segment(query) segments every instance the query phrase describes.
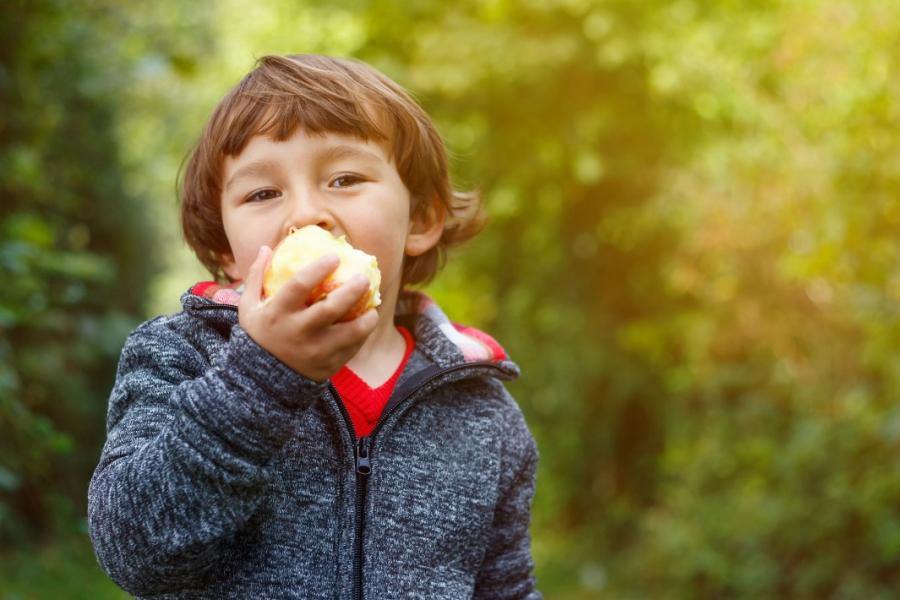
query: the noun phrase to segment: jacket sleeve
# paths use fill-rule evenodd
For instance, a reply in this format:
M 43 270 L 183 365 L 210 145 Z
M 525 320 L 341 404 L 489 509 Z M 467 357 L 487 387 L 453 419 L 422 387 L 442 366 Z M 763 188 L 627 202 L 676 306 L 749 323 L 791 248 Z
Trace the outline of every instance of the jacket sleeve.
M 259 504 L 270 474 L 268 464 L 289 437 L 300 413 L 322 390 L 323 385 L 299 375 L 255 343 L 239 326 L 235 326 L 225 350 L 214 365 L 161 319 L 138 328 L 125 343 L 110 399 L 107 421 L 107 439 L 88 490 L 88 514 L 90 534 L 99 562 L 114 581 L 134 595 L 148 595 L 173 591 L 199 583 L 216 561 L 222 548 L 246 522 Z
M 516 406 L 513 421 L 513 431 L 505 434 L 504 439 L 511 442 L 505 448 L 501 474 L 499 499 L 495 511 L 491 535 L 485 556 L 476 580 L 474 598 L 481 600 L 519 599 L 538 600 L 542 597 L 536 587 L 529 529 L 532 502 L 535 491 L 538 451 L 533 437 L 528 430 L 523 417 Z

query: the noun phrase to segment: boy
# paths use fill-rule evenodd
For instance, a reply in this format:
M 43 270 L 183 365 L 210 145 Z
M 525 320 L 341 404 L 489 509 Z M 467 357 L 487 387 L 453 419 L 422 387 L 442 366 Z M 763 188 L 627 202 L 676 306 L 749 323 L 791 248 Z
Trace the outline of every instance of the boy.
M 221 283 L 198 284 L 182 297 L 183 312 L 141 324 L 126 341 L 110 400 L 107 441 L 89 489 L 90 534 L 100 562 L 110 576 L 129 592 L 147 598 L 350 599 L 536 598 L 528 530 L 538 451 L 520 411 L 499 380 L 516 378 L 519 369 L 487 334 L 452 324 L 425 294 L 403 290 L 406 285 L 427 282 L 440 267 L 446 247 L 475 235 L 477 199 L 451 191 L 443 143 L 427 116 L 398 85 L 365 64 L 319 56 L 266 56 L 218 105 L 186 167 L 182 193 L 182 223 L 188 243 Z M 382 275 L 382 305 L 348 322 L 340 322 L 367 285 L 353 280 L 307 308 L 307 294 L 337 266 L 336 257 L 326 257 L 303 270 L 264 303 L 260 283 L 271 249 L 294 227 L 318 225 L 377 258 Z

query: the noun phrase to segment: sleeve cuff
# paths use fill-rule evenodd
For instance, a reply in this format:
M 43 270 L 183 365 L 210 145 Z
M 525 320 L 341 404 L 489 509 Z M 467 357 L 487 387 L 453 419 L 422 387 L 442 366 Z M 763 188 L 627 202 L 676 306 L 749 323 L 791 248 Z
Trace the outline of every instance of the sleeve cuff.
M 240 326 L 236 325 L 232 330 L 231 340 L 222 365 L 223 377 L 230 379 L 242 387 L 254 387 L 267 396 L 275 399 L 288 409 L 306 408 L 312 399 L 317 397 L 327 389 L 327 382 L 320 383 L 298 373 L 255 342 Z
M 182 406 L 184 416 L 179 422 L 180 438 L 216 457 L 230 456 L 239 462 L 247 461 L 255 465 L 264 464 L 279 447 L 290 437 L 297 423 L 297 415 L 313 403 L 325 390 L 328 383 L 318 383 L 296 372 L 258 345 L 245 331 L 235 326 L 223 358 L 205 378 L 206 385 L 186 393 Z

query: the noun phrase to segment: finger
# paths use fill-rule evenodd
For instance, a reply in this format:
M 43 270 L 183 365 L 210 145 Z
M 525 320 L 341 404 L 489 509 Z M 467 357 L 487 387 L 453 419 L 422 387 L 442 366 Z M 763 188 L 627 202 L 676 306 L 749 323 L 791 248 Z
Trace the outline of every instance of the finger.
M 265 245 L 260 247 L 256 258 L 250 267 L 244 282 L 244 290 L 242 293 L 241 304 L 250 305 L 255 305 L 259 303 L 262 295 L 262 287 L 263 275 L 265 268 L 272 253 L 271 248 Z
M 328 294 L 326 298 L 310 307 L 306 315 L 312 327 L 323 327 L 333 324 L 343 317 L 350 309 L 354 307 L 369 287 L 369 281 L 367 277 L 357 274 Z
M 299 308 L 305 307 L 307 300 L 316 287 L 324 281 L 337 267 L 340 261 L 336 254 L 329 254 L 319 258 L 299 271 L 284 284 L 272 298 L 272 302 L 278 310 L 295 311 Z

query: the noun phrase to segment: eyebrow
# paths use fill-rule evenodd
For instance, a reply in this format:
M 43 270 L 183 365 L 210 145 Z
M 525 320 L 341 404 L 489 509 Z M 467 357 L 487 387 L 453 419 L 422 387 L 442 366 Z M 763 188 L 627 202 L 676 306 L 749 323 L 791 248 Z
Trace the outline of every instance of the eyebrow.
M 322 152 L 317 158 L 320 163 L 327 163 L 346 158 L 355 158 L 370 161 L 384 162 L 384 159 L 375 153 L 364 148 L 352 145 L 344 144 L 331 146 Z
M 373 162 L 382 163 L 386 161 L 376 153 L 360 147 L 344 144 L 340 144 L 329 147 L 318 154 L 314 161 L 319 164 L 325 164 L 343 159 L 353 158 Z M 259 160 L 245 165 L 236 170 L 225 184 L 223 191 L 226 191 L 239 180 L 248 177 L 268 175 L 280 167 L 276 161 Z
M 247 177 L 260 176 L 266 175 L 278 169 L 278 165 L 273 161 L 262 160 L 246 164 L 235 171 L 224 186 L 223 191 L 226 191 L 239 180 Z

